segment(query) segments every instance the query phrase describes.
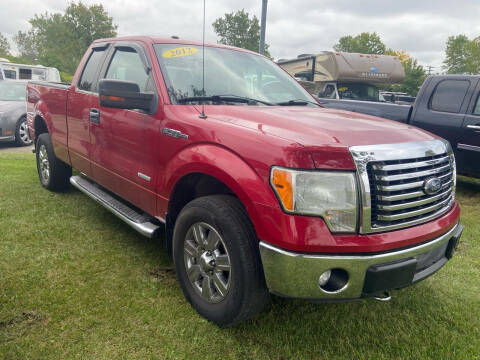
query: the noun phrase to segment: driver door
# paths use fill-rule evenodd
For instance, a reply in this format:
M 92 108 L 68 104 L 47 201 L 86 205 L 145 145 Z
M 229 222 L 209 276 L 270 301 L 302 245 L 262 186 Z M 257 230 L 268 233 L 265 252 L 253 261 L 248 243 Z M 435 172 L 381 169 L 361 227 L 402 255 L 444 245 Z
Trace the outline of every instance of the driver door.
M 100 106 L 98 97 L 91 111 L 98 112 L 98 123 L 92 123 L 91 129 L 92 153 L 92 169 L 95 180 L 131 203 L 150 214 L 156 214 L 155 186 L 157 179 L 157 144 L 159 137 L 160 120 L 155 117 L 140 110 L 131 110 L 112 108 Z M 155 90 L 151 70 L 151 66 L 147 66 L 147 58 L 142 45 L 118 42 L 114 47 L 103 71 L 103 78 L 131 81 L 137 83 L 142 92 Z

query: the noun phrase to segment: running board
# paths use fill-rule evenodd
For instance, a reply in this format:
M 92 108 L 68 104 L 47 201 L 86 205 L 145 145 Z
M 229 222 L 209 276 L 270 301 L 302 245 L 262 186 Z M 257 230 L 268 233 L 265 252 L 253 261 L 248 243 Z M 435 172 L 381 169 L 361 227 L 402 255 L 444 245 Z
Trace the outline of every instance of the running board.
M 102 205 L 115 215 L 144 236 L 153 238 L 156 231 L 161 227 L 151 222 L 154 218 L 146 214 L 142 214 L 125 203 L 112 196 L 96 184 L 80 176 L 72 176 L 70 179 L 70 183 L 76 188 Z

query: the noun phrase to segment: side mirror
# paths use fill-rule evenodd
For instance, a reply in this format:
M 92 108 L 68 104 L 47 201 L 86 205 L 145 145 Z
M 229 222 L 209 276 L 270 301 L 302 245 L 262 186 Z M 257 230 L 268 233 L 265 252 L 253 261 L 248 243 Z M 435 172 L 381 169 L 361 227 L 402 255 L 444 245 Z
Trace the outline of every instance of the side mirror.
M 129 81 L 105 79 L 101 79 L 99 82 L 99 98 L 101 106 L 108 107 L 126 109 L 135 109 L 144 110 L 151 113 L 154 95 L 152 92 L 141 93 L 137 83 Z

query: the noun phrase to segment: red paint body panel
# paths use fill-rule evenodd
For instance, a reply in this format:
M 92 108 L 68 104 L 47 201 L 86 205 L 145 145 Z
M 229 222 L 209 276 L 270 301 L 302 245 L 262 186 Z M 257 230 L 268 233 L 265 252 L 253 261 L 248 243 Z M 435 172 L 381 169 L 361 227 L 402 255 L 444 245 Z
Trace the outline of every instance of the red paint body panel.
M 155 43 L 200 44 L 176 39 L 156 39 L 145 37 L 128 38 L 99 40 L 94 43 L 123 41 L 134 42 L 143 47 L 151 65 L 158 94 L 158 108 L 156 114 L 148 115 L 135 111 L 100 107 L 97 94 L 80 91 L 76 87 L 90 50 L 85 55 L 77 70 L 70 88 L 61 89 L 46 85 L 29 84 L 28 119 L 30 130 L 34 133 L 33 119 L 38 115 L 44 119 L 55 143 L 55 151 L 58 156 L 99 183 L 151 215 L 161 218 L 168 212 L 169 200 L 176 184 L 183 177 L 193 173 L 202 173 L 217 178 L 232 190 L 243 203 L 254 225 L 259 238 L 269 243 L 292 251 L 318 253 L 359 253 L 384 251 L 410 246 L 433 238 L 449 230 L 459 219 L 459 208 L 457 204 L 446 214 L 428 223 L 405 229 L 369 235 L 333 235 L 321 218 L 289 215 L 283 212 L 269 182 L 270 170 L 273 165 L 302 169 L 355 170 L 355 165 L 349 151 L 349 146 L 432 140 L 435 136 L 411 126 L 370 116 L 337 110 L 299 106 L 205 106 L 206 119 L 199 118 L 200 110 L 196 105 L 171 105 L 153 47 Z M 161 129 L 166 127 L 189 135 L 186 140 L 162 135 Z M 90 108 L 100 109 L 100 124 L 93 124 L 89 118 Z M 140 178 L 139 173 L 150 177 L 150 181 Z
M 364 235 L 352 234 L 344 235 L 332 234 L 324 223 L 322 219 L 316 217 L 294 216 L 285 213 L 278 209 L 256 204 L 258 210 L 262 215 L 262 227 L 257 230 L 259 238 L 272 244 L 292 251 L 301 252 L 324 253 L 356 253 L 379 252 L 407 247 L 430 240 L 448 231 L 459 221 L 460 209 L 456 202 L 451 210 L 442 216 L 427 223 L 404 229 L 380 233 Z

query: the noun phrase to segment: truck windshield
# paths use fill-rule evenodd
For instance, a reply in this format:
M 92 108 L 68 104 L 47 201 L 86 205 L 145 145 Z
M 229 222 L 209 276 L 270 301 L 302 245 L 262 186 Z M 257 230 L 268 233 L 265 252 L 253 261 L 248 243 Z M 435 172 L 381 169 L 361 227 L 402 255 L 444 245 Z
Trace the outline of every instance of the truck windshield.
M 380 95 L 378 88 L 372 85 L 359 83 L 338 83 L 337 86 L 338 92 L 340 99 L 356 100 L 369 101 L 379 102 L 385 100 Z
M 26 82 L 24 83 L 11 82 L 11 81 L 6 80 L 0 82 L 0 101 L 26 101 Z
M 258 100 L 258 102 L 231 102 L 235 105 L 255 104 L 262 105 L 262 102 L 274 104 L 287 102 L 291 100 L 303 101 L 302 105 L 310 104 L 314 99 L 293 79 L 273 62 L 260 56 L 240 51 L 213 47 L 205 47 L 205 90 L 202 92 L 202 46 L 176 44 L 156 44 L 155 48 L 157 56 L 167 87 L 171 103 L 185 103 L 182 99 L 191 101 L 195 97 L 209 97 L 213 96 L 220 100 L 227 95 L 231 97 L 239 97 Z

